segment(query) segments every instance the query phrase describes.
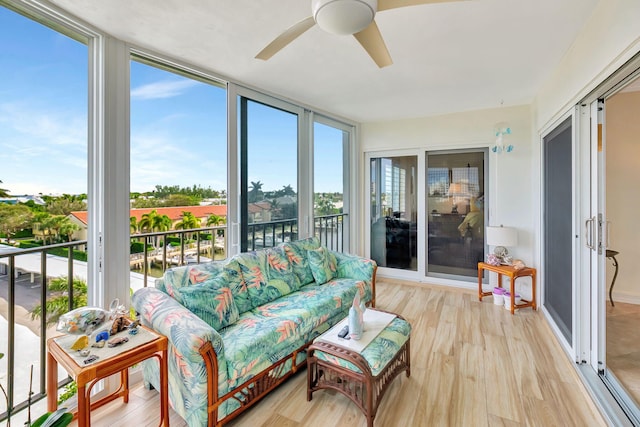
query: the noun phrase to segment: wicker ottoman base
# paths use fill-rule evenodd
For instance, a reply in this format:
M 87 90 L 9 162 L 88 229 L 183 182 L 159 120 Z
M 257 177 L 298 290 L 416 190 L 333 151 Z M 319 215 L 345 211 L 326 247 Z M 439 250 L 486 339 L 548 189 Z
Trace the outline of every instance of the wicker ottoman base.
M 350 398 L 361 410 L 367 419 L 367 426 L 373 427 L 373 422 L 381 400 L 392 381 L 402 372 L 406 371 L 406 376 L 410 377 L 410 340 L 408 335 L 406 341 L 395 354 L 389 359 L 381 370 L 374 377 L 371 366 L 361 354 L 332 343 L 319 341 L 312 344 L 308 350 L 308 377 L 307 400 L 311 401 L 313 392 L 322 389 L 333 389 Z M 321 352 L 323 357 L 319 358 L 317 352 Z

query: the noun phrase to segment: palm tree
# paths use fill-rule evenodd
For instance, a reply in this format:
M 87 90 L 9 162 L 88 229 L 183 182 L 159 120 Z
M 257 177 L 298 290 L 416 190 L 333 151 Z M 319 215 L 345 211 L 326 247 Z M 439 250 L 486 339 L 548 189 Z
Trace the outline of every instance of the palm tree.
M 171 229 L 172 222 L 170 218 L 166 215 L 159 215 L 155 209 L 145 215 L 144 213 L 138 223 L 138 227 L 141 232 L 160 232 L 167 231 Z M 154 246 L 158 247 L 158 240 L 157 235 L 154 241 Z
M 48 287 L 51 295 L 46 302 L 46 323 L 49 325 L 55 324 L 61 315 L 69 311 L 68 280 L 67 276 L 61 276 L 51 280 Z M 87 305 L 87 284 L 82 278 L 73 277 L 73 301 L 72 308 L 82 307 Z M 31 317 L 33 320 L 41 318 L 42 313 L 42 307 L 39 303 L 31 311 Z
M 282 191 L 284 196 L 295 196 L 296 194 L 291 185 L 286 185 L 285 187 L 284 185 Z
M 131 216 L 130 219 L 130 234 L 136 234 L 138 231 L 138 224 L 137 220 L 135 216 Z
M 59 230 L 60 234 L 67 237 L 67 241 L 70 242 L 73 240 L 73 234 L 81 229 L 78 225 L 70 221 L 68 217 L 65 217 L 66 221 L 63 222 Z
M 5 197 L 10 197 L 8 193 L 9 193 L 9 190 L 4 189 L 0 188 L 0 197 L 7 198 Z M 0 183 L 2 183 L 2 180 L 0 180 Z
M 208 226 L 216 226 L 227 223 L 226 222 L 226 218 L 215 214 L 211 214 L 207 219 L 206 224 Z
M 259 197 L 262 193 L 262 188 L 263 184 L 259 181 L 255 182 L 250 182 L 251 188 L 249 189 L 248 200 L 251 203 L 255 202 L 259 200 Z
M 213 214 L 207 218 L 206 226 L 218 226 L 224 224 L 226 224 L 226 217 Z M 216 233 L 217 236 L 224 236 L 224 230 L 222 229 L 218 229 Z
M 175 224 L 174 228 L 183 230 L 199 228 L 201 225 L 201 220 L 193 215 L 193 213 L 187 211 L 183 211 L 182 214 L 182 220 L 181 220 Z

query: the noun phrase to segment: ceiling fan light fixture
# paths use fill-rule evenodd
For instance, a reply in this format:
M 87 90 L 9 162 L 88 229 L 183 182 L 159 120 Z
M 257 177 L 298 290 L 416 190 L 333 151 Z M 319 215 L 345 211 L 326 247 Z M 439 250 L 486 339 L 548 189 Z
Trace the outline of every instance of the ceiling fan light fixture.
M 324 30 L 330 33 L 341 35 L 348 35 L 357 33 L 368 27 L 373 20 L 377 10 L 378 0 L 313 0 L 312 3 L 313 16 L 316 23 Z

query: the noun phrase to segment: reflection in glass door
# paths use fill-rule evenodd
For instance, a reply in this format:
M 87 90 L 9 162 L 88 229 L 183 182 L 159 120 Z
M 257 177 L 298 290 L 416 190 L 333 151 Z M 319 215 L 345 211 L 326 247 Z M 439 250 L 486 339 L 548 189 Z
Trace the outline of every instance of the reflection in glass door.
M 462 277 L 477 277 L 477 262 L 484 260 L 485 244 L 484 234 L 485 202 L 485 169 L 487 150 L 476 151 L 434 152 L 427 153 L 427 186 L 428 237 L 427 252 L 427 275 L 448 275 Z
M 370 163 L 371 245 L 371 257 L 382 267 L 417 271 L 417 207 L 416 188 L 417 156 L 401 156 L 399 157 L 390 157 L 372 158 Z

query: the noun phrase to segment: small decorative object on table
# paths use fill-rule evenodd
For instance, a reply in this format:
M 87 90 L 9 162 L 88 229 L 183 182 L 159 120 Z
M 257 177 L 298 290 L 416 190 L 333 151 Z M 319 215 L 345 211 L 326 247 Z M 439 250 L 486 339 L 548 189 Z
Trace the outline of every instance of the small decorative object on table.
M 490 265 L 497 266 L 501 264 L 501 260 L 500 259 L 497 255 L 493 254 L 487 254 L 486 259 L 486 263 Z
M 522 260 L 518 259 L 514 260 L 513 260 L 512 264 L 511 264 L 514 269 L 519 270 L 523 269 L 526 265 L 525 264 Z
M 351 339 L 358 340 L 361 338 L 364 331 L 364 312 L 366 309 L 364 303 L 360 304 L 360 296 L 358 291 L 354 299 L 352 306 L 349 311 L 349 317 L 348 321 L 349 329 L 349 335 Z

